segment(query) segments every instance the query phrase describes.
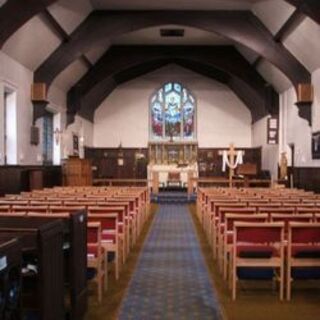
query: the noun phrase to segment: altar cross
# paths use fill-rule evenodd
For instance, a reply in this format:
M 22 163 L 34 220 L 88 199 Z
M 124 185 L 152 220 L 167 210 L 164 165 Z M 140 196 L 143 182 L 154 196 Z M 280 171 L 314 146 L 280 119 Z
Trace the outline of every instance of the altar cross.
M 230 163 L 229 170 L 229 186 L 231 189 L 232 185 L 232 180 L 234 175 L 235 169 L 233 167 L 235 164 L 235 160 L 237 153 L 235 149 L 235 147 L 233 143 L 232 142 L 229 146 L 229 150 L 228 150 L 227 154 L 229 158 L 229 165 Z
M 229 149 L 227 152 L 228 161 L 229 175 L 229 187 L 232 187 L 232 181 L 234 174 L 236 162 L 236 157 L 238 153 L 237 152 L 233 143 L 230 143 L 229 148 Z M 224 151 L 219 152 L 219 156 L 220 155 L 224 156 Z

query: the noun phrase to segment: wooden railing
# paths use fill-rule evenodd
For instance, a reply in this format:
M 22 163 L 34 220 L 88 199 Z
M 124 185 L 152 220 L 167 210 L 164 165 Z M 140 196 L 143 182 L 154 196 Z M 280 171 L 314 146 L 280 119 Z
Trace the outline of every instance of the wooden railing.
M 93 185 L 98 186 L 147 186 L 148 182 L 148 180 L 146 179 L 111 179 L 103 178 L 93 179 Z

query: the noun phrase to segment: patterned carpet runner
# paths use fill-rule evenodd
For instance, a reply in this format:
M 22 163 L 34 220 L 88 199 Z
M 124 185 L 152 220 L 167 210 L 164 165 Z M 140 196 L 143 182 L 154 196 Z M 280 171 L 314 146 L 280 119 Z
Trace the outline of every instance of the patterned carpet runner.
M 144 320 L 160 319 L 177 320 L 190 319 L 213 320 L 222 318 L 218 304 L 199 244 L 190 214 L 186 205 L 161 204 L 145 244 L 129 287 L 121 307 L 119 318 L 121 320 L 131 319 Z
M 151 201 L 156 203 L 163 204 L 185 204 L 189 203 L 196 202 L 197 195 L 195 194 L 188 195 L 187 192 L 171 191 L 162 191 L 157 194 L 158 195 L 151 194 Z

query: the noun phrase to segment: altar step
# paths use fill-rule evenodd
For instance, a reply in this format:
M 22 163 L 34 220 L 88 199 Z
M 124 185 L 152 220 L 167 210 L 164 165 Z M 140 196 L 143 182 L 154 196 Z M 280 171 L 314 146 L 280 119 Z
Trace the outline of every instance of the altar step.
M 175 192 L 171 191 L 173 192 L 160 192 L 157 195 L 153 194 L 151 196 L 151 201 L 155 203 L 168 204 L 181 204 L 192 203 L 196 201 L 196 194 L 192 194 L 189 198 L 187 192 Z

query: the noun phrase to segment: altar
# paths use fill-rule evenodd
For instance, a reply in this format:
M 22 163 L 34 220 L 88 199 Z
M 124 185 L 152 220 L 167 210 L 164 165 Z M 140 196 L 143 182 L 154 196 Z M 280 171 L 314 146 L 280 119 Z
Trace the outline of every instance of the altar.
M 157 190 L 157 185 L 161 187 L 168 187 L 169 175 L 171 173 L 179 173 L 180 179 L 180 183 L 181 187 L 188 187 L 188 183 L 189 183 L 191 179 L 198 177 L 198 166 L 196 162 L 195 163 L 182 167 L 173 164 L 167 165 L 148 165 L 148 176 L 149 186 L 156 190 Z
M 183 187 L 192 188 L 192 179 L 198 177 L 198 172 L 197 155 L 198 147 L 197 142 L 189 141 L 161 141 L 157 142 L 149 142 L 149 156 L 148 175 L 149 187 L 151 187 L 154 193 L 158 193 L 159 187 L 168 187 L 170 180 L 170 176 L 175 176 L 178 181 L 177 185 Z

